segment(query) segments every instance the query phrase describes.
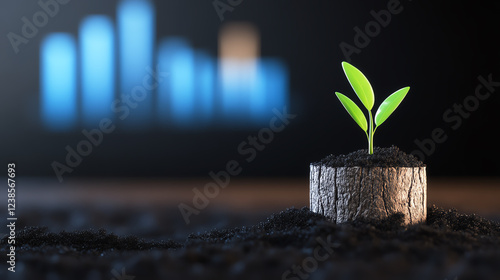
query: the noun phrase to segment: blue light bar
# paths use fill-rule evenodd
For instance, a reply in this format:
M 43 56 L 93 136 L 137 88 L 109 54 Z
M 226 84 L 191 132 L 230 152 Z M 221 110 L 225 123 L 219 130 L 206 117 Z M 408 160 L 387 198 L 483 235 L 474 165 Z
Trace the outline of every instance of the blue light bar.
M 225 123 L 236 123 L 254 125 L 261 125 L 267 123 L 272 116 L 274 108 L 281 110 L 284 106 L 288 105 L 288 75 L 285 67 L 279 60 L 269 59 L 258 59 L 254 61 L 221 60 L 219 67 L 219 78 L 222 101 L 222 108 L 224 113 Z
M 40 51 L 41 103 L 41 116 L 43 124 L 50 129 L 56 131 L 62 131 L 71 129 L 76 125 L 77 119 L 77 101 L 76 50 L 75 41 L 72 35 L 64 33 L 52 33 L 45 38 L 42 42 Z
M 195 69 L 196 75 L 195 91 L 197 95 L 198 107 L 198 113 L 197 115 L 200 123 L 207 123 L 212 121 L 215 116 L 216 97 L 215 93 L 216 69 L 215 60 L 206 53 L 199 51 L 195 55 L 196 65 Z
M 250 99 L 257 79 L 258 67 L 257 60 L 245 61 L 226 59 L 222 59 L 219 63 L 219 78 L 219 88 L 222 101 L 222 111 L 225 123 L 251 123 L 250 114 Z
M 267 111 L 267 116 L 273 115 L 272 110 L 275 109 L 281 111 L 284 106 L 288 106 L 289 79 L 287 71 L 287 67 L 279 60 L 275 59 L 265 59 L 261 61 L 261 72 L 264 78 L 265 104 L 264 106 L 265 110 L 261 115 L 265 117 Z
M 119 3 L 117 13 L 118 35 L 119 39 L 120 85 L 120 92 L 122 97 L 130 99 L 135 87 L 142 87 L 145 79 L 151 78 L 146 68 L 152 69 L 155 68 L 153 62 L 154 34 L 155 34 L 155 18 L 153 6 L 150 1 L 142 0 L 125 0 Z M 153 105 L 152 90 L 146 90 L 147 97 L 132 99 L 132 104 L 136 106 L 130 106 L 130 114 L 124 121 L 131 127 L 146 127 L 151 121 Z
M 113 25 L 109 17 L 95 15 L 87 17 L 82 23 L 80 27 L 81 80 L 82 94 L 82 107 L 83 123 L 88 126 L 96 126 L 102 118 L 111 117 L 112 113 L 111 108 L 115 89 L 114 68 L 114 36 Z
M 160 84 L 158 94 L 158 111 L 161 123 L 165 123 L 170 117 L 174 123 L 181 124 L 185 124 L 193 121 L 195 113 L 195 61 L 194 52 L 184 40 L 175 38 L 171 38 L 161 42 L 159 47 L 158 54 L 159 67 L 160 71 L 170 73 L 165 81 Z

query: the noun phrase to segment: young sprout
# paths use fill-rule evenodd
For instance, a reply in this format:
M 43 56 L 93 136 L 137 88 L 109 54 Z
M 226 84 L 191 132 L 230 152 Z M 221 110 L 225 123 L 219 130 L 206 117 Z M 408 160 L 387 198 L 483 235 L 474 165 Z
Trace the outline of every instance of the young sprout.
M 409 91 L 410 87 L 405 87 L 398 90 L 385 99 L 379 107 L 375 115 L 375 126 L 374 126 L 372 113 L 371 111 L 373 107 L 375 99 L 373 90 L 370 83 L 363 73 L 352 65 L 344 61 L 342 63 L 342 67 L 349 82 L 356 94 L 364 106 L 368 111 L 369 120 L 369 124 L 368 124 L 365 116 L 359 107 L 348 97 L 338 92 L 334 92 L 344 107 L 350 115 L 366 134 L 368 141 L 368 150 L 369 154 L 373 154 L 373 136 L 376 130 L 396 109 Z

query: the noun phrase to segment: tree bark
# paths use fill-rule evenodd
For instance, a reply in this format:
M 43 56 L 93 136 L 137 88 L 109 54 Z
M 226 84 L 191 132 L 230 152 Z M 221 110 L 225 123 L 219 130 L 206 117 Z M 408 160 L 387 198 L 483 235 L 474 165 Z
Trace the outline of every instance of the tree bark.
M 404 225 L 410 225 L 425 222 L 427 214 L 427 190 L 426 167 L 328 167 L 320 165 L 310 165 L 310 207 L 311 211 L 323 214 L 332 221 L 338 223 L 355 220 L 361 218 L 369 220 L 386 218 L 396 213 L 404 214 Z

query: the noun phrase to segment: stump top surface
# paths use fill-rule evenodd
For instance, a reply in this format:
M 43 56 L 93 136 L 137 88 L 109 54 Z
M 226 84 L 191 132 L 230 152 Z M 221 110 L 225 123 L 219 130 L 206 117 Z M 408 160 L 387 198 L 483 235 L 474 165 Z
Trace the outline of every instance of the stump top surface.
M 372 155 L 371 156 L 365 148 L 345 155 L 334 155 L 332 154 L 322 159 L 318 162 L 314 162 L 310 164 L 317 166 L 320 165 L 330 167 L 425 167 L 425 164 L 412 155 L 399 150 L 395 145 L 388 148 L 375 147 Z

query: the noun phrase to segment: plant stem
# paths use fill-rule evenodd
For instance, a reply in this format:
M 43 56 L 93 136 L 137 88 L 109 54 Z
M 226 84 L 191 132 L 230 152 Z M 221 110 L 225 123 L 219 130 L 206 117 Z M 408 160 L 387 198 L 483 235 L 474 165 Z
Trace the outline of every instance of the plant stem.
M 374 130 L 373 123 L 373 119 L 371 111 L 367 111 L 369 112 L 369 127 L 368 144 L 368 150 L 369 154 L 373 154 L 373 138 Z

